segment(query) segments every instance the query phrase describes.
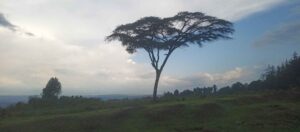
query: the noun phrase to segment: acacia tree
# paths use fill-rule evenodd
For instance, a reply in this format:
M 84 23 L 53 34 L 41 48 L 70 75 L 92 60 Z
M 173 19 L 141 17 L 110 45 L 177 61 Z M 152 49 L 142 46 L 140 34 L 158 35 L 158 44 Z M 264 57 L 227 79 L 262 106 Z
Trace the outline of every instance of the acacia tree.
M 231 39 L 230 35 L 234 32 L 233 25 L 231 22 L 214 17 L 206 15 L 200 12 L 181 12 L 176 15 L 172 17 L 163 18 L 155 17 L 145 17 L 140 19 L 135 22 L 119 26 L 114 30 L 112 34 L 106 37 L 107 41 L 117 40 L 121 41 L 122 45 L 125 46 L 128 53 L 135 53 L 139 49 L 143 49 L 148 53 L 152 66 L 156 72 L 156 76 L 154 86 L 153 95 L 153 99 L 156 100 L 157 98 L 157 92 L 158 84 L 162 71 L 171 55 L 177 48 L 182 47 L 187 47 L 190 45 L 194 44 L 202 46 L 203 42 L 207 42 L 212 41 L 219 39 Z

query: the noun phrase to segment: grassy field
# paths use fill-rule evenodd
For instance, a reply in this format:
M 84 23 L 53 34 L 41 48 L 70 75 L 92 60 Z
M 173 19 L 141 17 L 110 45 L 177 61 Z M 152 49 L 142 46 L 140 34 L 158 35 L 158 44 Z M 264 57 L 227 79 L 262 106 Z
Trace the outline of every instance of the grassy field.
M 197 132 L 264 132 L 300 132 L 300 98 L 299 94 L 287 92 L 264 94 L 249 94 L 225 96 L 216 96 L 203 98 L 195 97 L 185 98 L 161 99 L 158 103 L 153 103 L 146 99 L 113 101 L 106 101 L 99 103 L 78 106 L 74 105 L 63 107 L 30 108 L 25 105 L 14 109 L 11 115 L 0 118 L 0 132 L 107 132 Z M 86 107 L 91 105 L 94 107 Z

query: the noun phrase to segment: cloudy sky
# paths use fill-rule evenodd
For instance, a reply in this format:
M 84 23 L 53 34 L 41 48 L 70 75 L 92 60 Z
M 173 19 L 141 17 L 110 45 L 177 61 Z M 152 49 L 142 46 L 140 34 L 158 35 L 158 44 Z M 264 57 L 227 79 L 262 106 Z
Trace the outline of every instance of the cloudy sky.
M 277 65 L 289 58 L 295 52 L 300 53 L 300 0 L 174 0 L 71 0 L 0 0 L 0 95 L 26 95 L 39 94 L 50 78 L 54 76 L 59 78 L 63 87 L 63 94 L 69 95 L 74 94 L 88 95 L 95 94 L 151 94 L 155 75 L 146 54 L 141 52 L 131 55 L 126 52 L 119 42 L 108 43 L 104 41 L 105 36 L 109 35 L 116 26 L 132 22 L 142 17 L 149 16 L 170 17 L 181 11 L 201 12 L 231 21 L 235 24 L 236 31 L 232 40 L 222 40 L 205 44 L 202 48 L 195 46 L 179 49 L 174 52 L 166 66 L 162 76 L 159 89 L 160 93 L 170 90 L 192 88 L 198 86 L 208 86 L 214 84 L 220 86 L 229 85 L 235 81 L 248 82 L 259 78 L 260 74 L 268 64 Z

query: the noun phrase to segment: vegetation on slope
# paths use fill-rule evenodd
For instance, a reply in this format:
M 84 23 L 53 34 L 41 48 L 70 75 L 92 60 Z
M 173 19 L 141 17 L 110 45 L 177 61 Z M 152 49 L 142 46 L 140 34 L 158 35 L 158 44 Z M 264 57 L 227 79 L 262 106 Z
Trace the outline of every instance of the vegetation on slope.
M 103 101 L 91 98 L 58 96 L 60 92 L 60 83 L 48 83 L 50 87 L 46 86 L 47 90 L 43 90 L 43 95 L 48 95 L 50 96 L 34 97 L 30 98 L 28 104 L 20 103 L 5 109 L 0 109 L 0 131 L 7 132 L 87 132 L 95 132 L 101 131 L 110 132 L 180 132 L 250 132 L 300 132 L 300 73 L 299 69 L 300 65 L 300 58 L 295 54 L 293 58 L 276 69 L 271 66 L 264 75 L 263 80 L 254 81 L 249 84 L 236 83 L 217 91 L 215 86 L 181 91 L 175 90 L 174 93 L 168 92 L 156 102 L 152 102 L 150 98 L 127 100 L 115 100 Z
M 34 113 L 27 107 L 35 107 L 31 105 L 20 106 L 18 110 L 22 113 L 17 113 L 17 107 L 10 109 L 15 109 L 15 113 L 7 116 L 0 119 L 0 131 L 7 132 L 35 132 L 39 131 L 48 132 L 94 132 L 98 131 L 119 132 L 138 132 L 142 131 L 151 132 L 162 132 L 166 131 L 183 132 L 202 132 L 224 132 L 228 131 L 233 132 L 243 131 L 248 132 L 256 131 L 267 132 L 296 132 L 300 131 L 300 93 L 293 91 L 280 92 L 253 94 L 249 94 L 225 96 L 215 96 L 203 98 L 197 97 L 188 97 L 183 100 L 182 98 L 172 99 L 163 98 L 157 103 L 151 103 L 149 99 L 123 100 L 116 101 L 98 102 L 98 104 L 90 104 L 90 100 L 82 100 L 84 104 L 94 105 L 94 108 L 89 108 L 87 106 L 70 105 L 66 106 L 58 105 L 54 107 L 41 108 L 36 108 Z

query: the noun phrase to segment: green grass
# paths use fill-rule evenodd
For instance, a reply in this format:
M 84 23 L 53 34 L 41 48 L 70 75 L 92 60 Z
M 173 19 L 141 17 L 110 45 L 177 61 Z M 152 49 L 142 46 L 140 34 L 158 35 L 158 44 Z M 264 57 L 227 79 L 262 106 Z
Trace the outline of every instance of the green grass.
M 74 106 L 52 108 L 35 108 L 35 113 L 34 110 L 25 105 L 15 110 L 13 114 L 0 119 L 0 132 L 107 132 L 184 132 L 254 132 L 300 132 L 300 105 L 299 94 L 253 94 L 251 95 L 242 95 L 218 96 L 203 98 L 196 97 L 181 99 L 161 99 L 158 103 L 153 103 L 148 100 L 141 99 L 137 100 L 131 100 L 103 102 L 99 103 L 98 106 L 91 109 L 82 108 Z

